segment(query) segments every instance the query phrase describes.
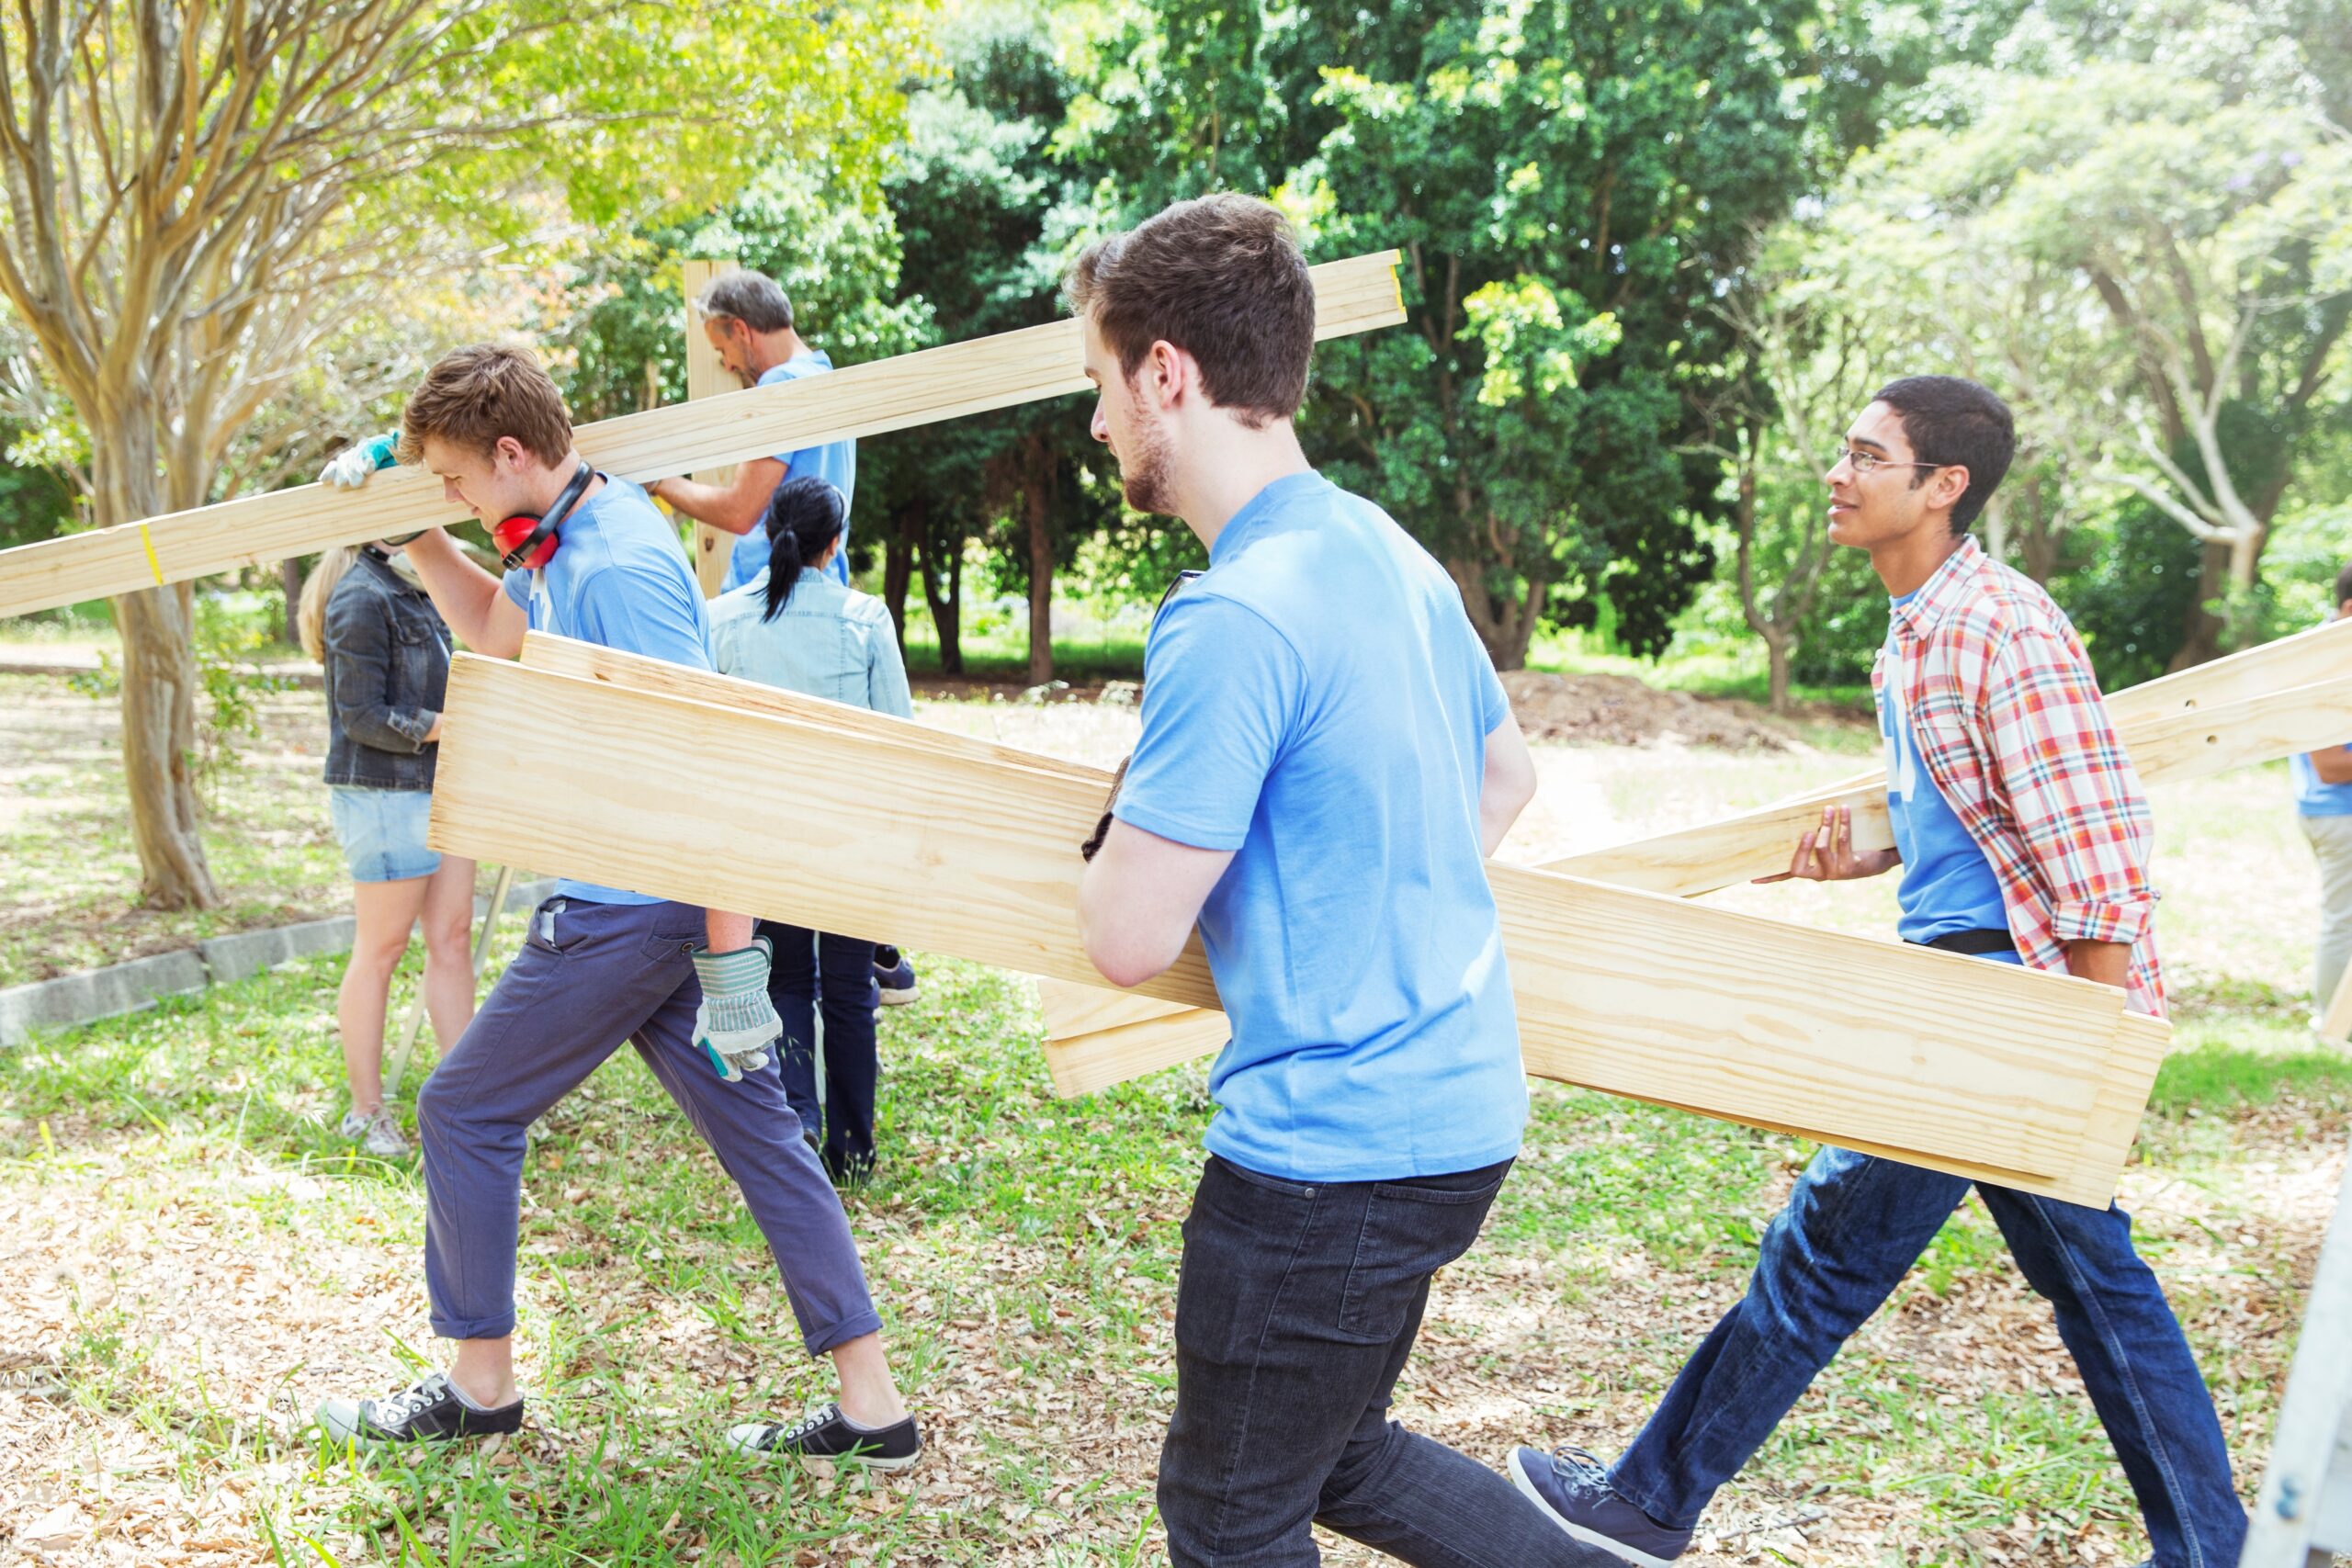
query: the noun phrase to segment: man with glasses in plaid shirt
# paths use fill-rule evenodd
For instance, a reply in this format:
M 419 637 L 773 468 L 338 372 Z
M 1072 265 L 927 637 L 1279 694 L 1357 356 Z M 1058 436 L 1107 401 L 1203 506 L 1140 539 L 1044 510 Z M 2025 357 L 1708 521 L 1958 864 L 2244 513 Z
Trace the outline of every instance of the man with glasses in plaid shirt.
M 1966 531 L 2005 474 L 2015 448 L 2011 412 L 1988 389 L 1954 377 L 1917 377 L 1890 383 L 1854 423 L 1827 478 L 1829 538 L 1867 551 L 1893 599 L 1889 638 L 1872 675 L 1888 767 L 1894 849 L 1856 852 L 1847 814 L 1834 807 L 1798 843 L 1786 877 L 1838 881 L 1902 869 L 1898 933 L 1906 941 L 2122 987 L 2133 1010 L 2162 1014 L 2162 985 L 2151 928 L 2151 818 L 2142 787 L 2115 735 L 2081 642 L 2041 588 L 1986 557 Z M 1571 1535 L 1643 1566 L 1681 1555 L 1708 1500 L 1754 1453 L 1842 1345 L 1885 1300 L 1968 1192 L 1967 1179 L 1834 1148 L 1821 1150 L 1767 1232 L 1749 1290 L 1707 1337 L 1632 1447 L 1611 1466 L 1580 1450 L 1516 1451 L 1513 1479 Z M 2132 1246 L 2127 1214 L 1977 1184 L 2029 1284 L 2046 1299 L 2142 1506 L 2157 1568 L 2226 1568 L 2236 1563 L 2246 1526 L 2214 1407 L 2163 1290 Z

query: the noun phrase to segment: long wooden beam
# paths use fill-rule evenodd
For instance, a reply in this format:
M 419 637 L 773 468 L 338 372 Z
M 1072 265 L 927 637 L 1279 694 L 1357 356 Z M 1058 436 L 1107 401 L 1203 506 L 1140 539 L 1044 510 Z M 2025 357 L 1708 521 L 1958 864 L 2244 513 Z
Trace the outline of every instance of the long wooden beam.
M 911 945 L 1067 980 L 1094 976 L 1076 938 L 1077 842 L 1101 808 L 1101 774 L 1030 753 L 1009 764 L 910 725 L 899 734 L 784 716 L 708 703 L 465 656 L 455 664 L 435 795 L 433 843 L 445 850 L 542 864 L 648 892 L 856 934 L 892 933 Z M 2000 1173 L 2002 1180 L 2077 1201 L 2104 1202 L 2124 1155 L 2109 1102 L 2135 1116 L 2153 1073 L 2147 1022 L 2127 1021 L 2115 990 L 1517 868 L 1491 866 L 1531 1069 L 1589 1087 L 1891 1151 L 1923 1164 Z M 1215 992 L 1196 947 L 1145 990 L 1175 1003 L 1214 1007 Z M 722 795 L 735 807 L 723 821 L 690 808 L 695 793 Z M 512 810 L 512 780 L 542 780 L 529 814 Z M 833 802 L 820 821 L 793 810 L 815 792 Z
M 670 476 L 844 439 L 859 438 L 1082 390 L 1080 325 L 1068 320 L 844 368 L 831 374 L 645 412 L 579 428 L 579 448 L 600 468 L 633 480 Z M 467 514 L 443 498 L 440 481 L 418 468 L 383 470 L 356 491 L 307 485 L 0 551 L 0 615 L 19 615 L 458 521 Z M 1400 322 L 1405 317 L 1391 251 L 1317 266 L 1317 338 L 1345 335 Z
M 2136 769 L 2147 783 L 2176 783 L 2352 739 L 2352 644 L 2337 632 L 2323 644 L 2297 638 L 2271 645 L 2289 655 L 2259 665 L 2243 665 L 2196 691 L 2176 686 L 2162 698 L 2132 704 L 2118 729 Z M 1884 849 L 1894 842 L 1885 807 L 1883 772 L 1847 783 L 1839 793 L 1796 798 L 1747 814 L 1549 862 L 1543 870 L 1685 897 L 1785 870 L 1800 834 L 1818 825 L 1825 807 L 1843 804 L 1850 812 L 1856 849 Z M 1051 983 L 1040 987 L 1048 1040 L 1060 1044 L 1076 1080 L 1098 1089 L 1100 1069 L 1077 1064 L 1143 1061 L 1164 1066 L 1219 1048 L 1226 1035 L 1222 1018 L 1181 1020 L 1179 1009 L 1100 987 Z M 2262 670 L 2291 676 L 2332 667 L 2334 678 L 2241 697 Z M 1094 1049 L 1080 1051 L 1075 1043 L 1102 1030 L 1117 1032 Z

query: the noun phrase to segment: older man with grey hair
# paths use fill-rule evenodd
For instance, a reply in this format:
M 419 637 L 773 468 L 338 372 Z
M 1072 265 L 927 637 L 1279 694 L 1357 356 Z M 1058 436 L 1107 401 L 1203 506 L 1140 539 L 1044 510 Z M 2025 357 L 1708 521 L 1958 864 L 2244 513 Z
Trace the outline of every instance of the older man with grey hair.
M 737 535 L 723 587 L 729 590 L 764 581 L 771 544 L 763 524 L 775 491 L 787 479 L 808 475 L 831 483 L 843 499 L 841 544 L 820 571 L 845 587 L 849 581 L 848 547 L 856 466 L 855 441 L 846 439 L 740 464 L 729 485 L 710 485 L 683 476 L 664 479 L 647 486 L 648 492 L 687 517 Z M 772 277 L 744 269 L 720 276 L 707 286 L 695 302 L 706 334 L 727 369 L 747 386 L 773 384 L 831 371 L 832 363 L 823 351 L 812 348 L 798 334 L 790 300 Z M 895 945 L 876 946 L 875 1000 L 901 1006 L 918 999 L 920 980 Z
M 687 517 L 737 536 L 723 586 L 731 590 L 752 581 L 766 568 L 770 543 L 761 525 L 775 490 L 788 478 L 820 477 L 838 488 L 844 500 L 843 547 L 836 552 L 827 571 L 840 582 L 847 584 L 847 507 L 854 495 L 856 462 L 854 440 L 843 440 L 742 463 L 728 486 L 710 485 L 684 477 L 665 478 L 647 487 L 649 492 Z M 794 310 L 783 289 L 769 276 L 745 269 L 716 278 L 695 302 L 707 337 L 727 369 L 747 387 L 770 385 L 831 371 L 833 366 L 825 353 L 809 346 L 796 331 Z

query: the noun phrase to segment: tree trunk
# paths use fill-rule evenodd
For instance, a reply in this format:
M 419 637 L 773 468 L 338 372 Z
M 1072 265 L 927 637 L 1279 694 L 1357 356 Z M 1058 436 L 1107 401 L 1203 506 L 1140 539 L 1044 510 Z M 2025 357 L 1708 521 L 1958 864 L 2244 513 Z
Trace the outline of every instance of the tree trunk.
M 903 658 L 905 640 L 905 605 L 911 573 L 914 538 L 928 524 L 921 507 L 910 507 L 895 514 L 886 547 L 882 596 L 891 616 L 895 637 Z
M 124 776 L 145 903 L 159 908 L 215 908 L 222 897 L 209 866 L 199 832 L 200 805 L 191 767 L 196 750 L 196 670 L 192 649 L 193 584 L 187 582 L 130 592 L 110 601 L 123 649 L 120 694 Z M 96 435 L 92 473 L 93 521 L 101 527 L 134 521 L 169 510 L 155 482 L 154 427 L 132 414 Z
M 193 611 L 192 586 L 185 583 L 122 595 L 111 602 L 123 649 L 121 682 L 122 752 L 133 840 L 141 862 L 142 897 L 158 908 L 213 908 L 222 901 L 203 850 L 198 826 L 199 804 L 190 766 L 196 747 L 194 694 L 197 682 L 189 635 Z
M 2173 672 L 2211 660 L 2221 655 L 2225 628 L 2222 619 L 2208 611 L 2207 603 L 2223 598 L 2230 577 L 2232 547 L 2227 542 L 2207 541 L 2202 547 L 2199 591 L 2186 613 L 2184 639 L 2167 667 Z
M 299 646 L 299 601 L 304 579 L 300 558 L 289 557 L 279 563 L 278 574 L 282 598 L 280 640 L 289 646 Z
M 927 525 L 915 544 L 914 570 L 920 581 L 939 642 L 942 672 L 945 674 L 961 674 L 965 671 L 960 649 L 960 549 L 950 553 L 944 594 L 935 574 L 936 540 Z
M 1768 704 L 1770 711 L 1775 714 L 1784 714 L 1789 710 L 1793 637 L 1787 630 L 1766 630 L 1761 634 L 1768 651 Z
M 1035 688 L 1053 681 L 1052 615 L 1051 607 L 1056 553 L 1051 521 L 1053 499 L 1051 460 L 1031 463 L 1024 497 L 1029 573 L 1029 613 L 1027 683 Z M 1042 446 L 1044 438 L 1032 436 L 1033 446 Z
M 1458 557 L 1447 558 L 1443 563 L 1462 595 L 1467 615 L 1498 672 L 1522 669 L 1549 583 L 1531 578 L 1519 600 L 1501 600 L 1484 586 L 1485 562 Z

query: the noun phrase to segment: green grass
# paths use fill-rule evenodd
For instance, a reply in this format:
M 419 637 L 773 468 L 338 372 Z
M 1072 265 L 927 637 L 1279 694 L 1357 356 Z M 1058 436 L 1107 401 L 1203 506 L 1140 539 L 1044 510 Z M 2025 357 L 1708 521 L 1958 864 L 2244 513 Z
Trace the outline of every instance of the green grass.
M 0 1190 L 66 1202 L 96 1186 L 122 1264 L 77 1295 L 55 1363 L 63 1427 L 158 1449 L 160 1483 L 196 1506 L 225 1479 L 240 1483 L 262 1562 L 427 1564 L 849 1561 L 919 1563 L 1153 1562 L 1148 1457 L 1170 1393 L 1166 1323 L 1206 1100 L 1198 1070 L 1181 1070 L 1074 1103 L 1048 1097 L 1026 986 L 971 965 L 929 964 L 924 1005 L 888 1014 L 881 1172 L 849 1201 L 902 1377 L 930 1414 L 946 1475 L 943 1493 L 732 1460 L 711 1441 L 729 1417 L 821 1398 L 826 1380 L 799 1354 L 759 1235 L 712 1159 L 626 1049 L 550 1114 L 528 1160 L 520 1292 L 534 1433 L 501 1450 L 372 1458 L 336 1452 L 299 1429 L 317 1396 L 384 1387 L 432 1348 L 409 1311 L 368 1328 L 388 1269 L 412 1298 L 423 1196 L 412 1164 L 361 1158 L 321 1124 L 340 1107 L 331 1016 L 337 963 L 318 960 L 0 1056 Z M 1752 1263 L 1757 1239 L 1806 1148 L 1795 1141 L 1545 1084 L 1536 1088 L 1525 1153 L 1479 1251 L 1455 1269 L 1462 1322 L 1433 1320 L 1430 1345 L 1468 1337 L 1501 1392 L 1542 1363 L 1567 1381 L 1500 1427 L 1624 1435 Z M 1991 1223 L 1972 1204 L 1945 1227 L 1897 1302 L 1838 1361 L 1765 1450 L 1752 1512 L 1785 1515 L 1816 1495 L 1891 1510 L 1926 1541 L 2014 1525 L 2132 1540 L 2130 1499 L 2079 1394 L 1973 1382 L 1917 1343 L 2015 1284 Z M 2352 1114 L 2352 1065 L 2264 1035 L 2267 1023 L 2219 1013 L 2213 1039 L 2166 1066 L 2151 1138 L 2188 1179 L 2226 1193 L 2228 1148 L 2180 1134 L 2255 1106 L 2291 1105 L 2316 1130 Z M 190 1232 L 284 1269 L 289 1294 L 268 1322 L 350 1321 L 339 1383 L 286 1358 L 227 1371 L 168 1337 L 176 1305 L 138 1269 L 146 1249 Z M 2267 1421 L 2269 1368 L 2217 1360 L 2215 1387 L 2236 1421 Z M 2254 1219 L 2215 1216 L 2186 1227 L 2143 1224 L 2160 1269 Z M 1573 1333 L 1605 1319 L 1618 1350 L 1598 1364 Z M 1086 1460 L 1106 1430 L 1129 1445 L 1125 1470 Z M 2269 1257 L 2249 1265 L 2276 1289 L 2291 1263 Z M 1992 1562 L 1973 1547 L 1905 1561 Z
M 1084 641 L 1054 639 L 1054 679 L 1080 685 L 1115 681 L 1138 681 L 1142 675 L 1144 646 L 1140 638 Z M 1026 684 L 1028 649 L 1024 637 L 984 637 L 967 635 L 960 643 L 964 667 L 959 678 Z M 939 647 L 918 633 L 909 637 L 905 651 L 910 676 L 918 679 L 941 677 Z
M 923 1005 L 886 1013 L 882 1171 L 848 1201 L 899 1367 L 937 1443 L 918 1481 L 874 1483 L 726 1459 L 712 1441 L 728 1419 L 823 1398 L 829 1381 L 797 1351 L 784 1295 L 729 1183 L 627 1050 L 551 1113 L 527 1163 L 518 1294 L 531 1436 L 494 1451 L 367 1458 L 324 1450 L 300 1424 L 322 1394 L 379 1392 L 432 1356 L 417 1267 L 424 1196 L 413 1164 L 361 1158 L 323 1126 L 342 1107 L 331 1013 L 340 962 L 325 959 L 0 1054 L 0 1207 L 19 1233 L 0 1260 L 0 1377 L 44 1389 L 0 1435 L 20 1473 L 103 1516 L 138 1501 L 264 1563 L 1149 1563 L 1162 1561 L 1150 1511 L 1153 1456 L 1171 1395 L 1168 1314 L 1207 1100 L 1197 1067 L 1069 1103 L 1047 1094 L 1031 991 L 1019 980 L 959 964 L 927 964 Z M 2335 1154 L 2352 1120 L 2352 1065 L 2304 1029 L 2312 876 L 2273 769 L 2158 790 L 2164 925 L 2179 1049 L 2161 1074 L 2129 1190 L 2141 1243 L 2182 1310 L 2248 1483 L 2267 1440 L 2316 1200 L 2292 1181 Z M 1622 1446 L 1752 1266 L 1757 1241 L 1810 1148 L 1797 1141 L 1551 1085 L 1535 1085 L 1525 1151 L 1480 1247 L 1446 1274 L 1401 1398 L 1404 1417 L 1491 1461 L 1519 1439 Z M 1766 1530 L 1739 1548 L 1819 1563 L 2123 1563 L 2144 1553 L 2128 1489 L 1988 1217 L 1972 1201 L 1947 1224 L 1891 1305 L 1848 1348 L 1710 1517 L 1738 1529 L 1818 1513 L 1811 1548 Z M 1820 751 L 1769 756 L 1583 747 L 1547 751 L 1630 835 L 1764 801 L 1867 766 L 1871 747 L 1831 726 Z M 124 943 L 95 886 L 119 889 L 124 863 L 104 818 L 105 750 L 37 753 L 68 821 L 0 842 L 0 895 L 47 886 L 62 906 L 51 930 L 110 960 Z M 245 814 L 211 841 L 265 889 L 325 841 L 323 792 L 279 728 L 283 762 L 253 767 Z M 1734 890 L 1721 902 L 1831 928 L 1884 934 L 1893 882 Z M 1335 1565 L 1372 1559 L 1326 1540 Z

